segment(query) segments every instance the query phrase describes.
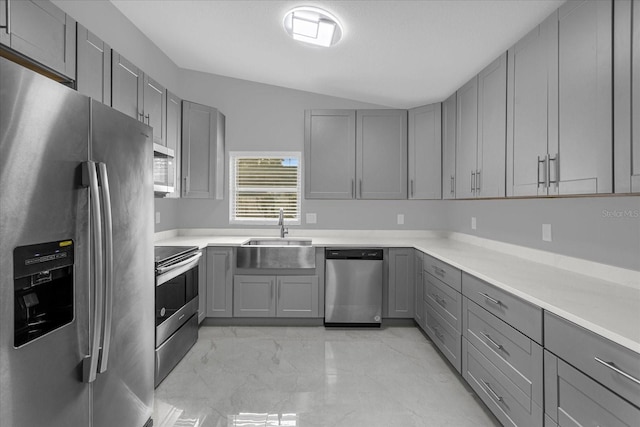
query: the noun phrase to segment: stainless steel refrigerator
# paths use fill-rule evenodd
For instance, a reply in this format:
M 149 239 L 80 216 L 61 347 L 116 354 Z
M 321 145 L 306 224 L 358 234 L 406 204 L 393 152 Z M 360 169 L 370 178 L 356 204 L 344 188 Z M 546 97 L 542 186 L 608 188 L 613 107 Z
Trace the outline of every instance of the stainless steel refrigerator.
M 153 182 L 152 129 L 147 126 L 25 68 L 0 58 L 0 427 L 141 427 L 151 424 L 154 372 Z

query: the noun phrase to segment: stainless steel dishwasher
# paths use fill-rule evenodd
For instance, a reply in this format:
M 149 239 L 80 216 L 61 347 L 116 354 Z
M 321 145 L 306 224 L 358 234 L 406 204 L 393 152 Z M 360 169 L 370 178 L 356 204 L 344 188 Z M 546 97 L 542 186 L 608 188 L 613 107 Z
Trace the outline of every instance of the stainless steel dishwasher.
M 325 270 L 326 285 L 325 290 L 325 326 L 375 326 L 380 327 L 382 318 L 383 250 L 379 249 L 337 249 L 327 248 L 325 252 L 326 265 Z

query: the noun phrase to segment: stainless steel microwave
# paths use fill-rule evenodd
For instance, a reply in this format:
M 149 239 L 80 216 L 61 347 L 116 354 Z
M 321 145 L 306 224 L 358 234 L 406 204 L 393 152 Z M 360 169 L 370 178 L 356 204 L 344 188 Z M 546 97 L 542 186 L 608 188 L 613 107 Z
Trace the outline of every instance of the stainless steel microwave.
M 154 143 L 154 164 L 153 168 L 154 184 L 154 193 L 161 195 L 174 192 L 175 188 L 175 176 L 176 172 L 175 163 L 175 155 L 174 150 L 159 144 Z

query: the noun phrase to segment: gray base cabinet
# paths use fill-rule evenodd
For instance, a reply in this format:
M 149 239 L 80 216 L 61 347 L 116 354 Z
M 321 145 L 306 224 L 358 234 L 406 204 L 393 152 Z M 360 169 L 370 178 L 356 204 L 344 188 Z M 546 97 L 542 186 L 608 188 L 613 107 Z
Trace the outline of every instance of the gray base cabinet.
M 259 317 L 263 318 L 276 317 L 305 318 L 314 318 L 319 316 L 318 289 L 318 276 L 273 276 L 251 275 L 235 275 L 233 285 L 233 317 Z
M 198 294 L 199 299 L 198 310 L 198 322 L 200 325 L 207 315 L 207 286 L 208 282 L 207 267 L 208 260 L 206 248 L 202 250 L 203 256 L 199 259 L 198 272 Z
M 197 198 L 222 199 L 224 192 L 225 133 L 225 116 L 215 108 L 187 101 L 182 101 L 182 154 L 181 165 L 182 181 L 181 186 L 183 198 Z
M 392 318 L 406 318 L 410 319 L 414 317 L 414 266 L 415 258 L 414 249 L 406 248 L 390 248 L 388 254 L 388 262 L 389 268 L 387 302 L 387 317 Z
M 423 253 L 415 249 L 414 254 L 414 321 L 424 330 L 425 328 L 424 296 L 423 277 Z
M 408 124 L 409 164 L 408 168 L 409 178 L 409 199 L 442 199 L 441 170 L 442 163 L 441 159 L 442 143 L 441 120 L 441 104 L 437 103 L 408 110 Z
M 209 247 L 206 254 L 207 258 L 207 304 L 206 313 L 208 317 L 233 317 L 233 249 L 229 248 Z
M 0 26 L 0 44 L 4 45 L 32 60 L 39 63 L 70 80 L 76 80 L 76 22 L 51 2 L 44 0 L 0 0 Z
M 111 105 L 111 47 L 78 23 L 77 26 L 77 70 L 76 87 L 77 91 L 96 100 L 101 102 L 106 105 Z

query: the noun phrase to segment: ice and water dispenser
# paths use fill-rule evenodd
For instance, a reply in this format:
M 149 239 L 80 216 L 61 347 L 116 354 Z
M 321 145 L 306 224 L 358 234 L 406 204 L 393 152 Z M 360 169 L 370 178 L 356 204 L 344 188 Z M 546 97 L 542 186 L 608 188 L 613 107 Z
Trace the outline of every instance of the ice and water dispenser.
M 72 240 L 57 241 L 14 248 L 14 344 L 16 348 L 24 345 L 35 339 L 40 337 L 73 321 L 74 315 L 74 245 Z

